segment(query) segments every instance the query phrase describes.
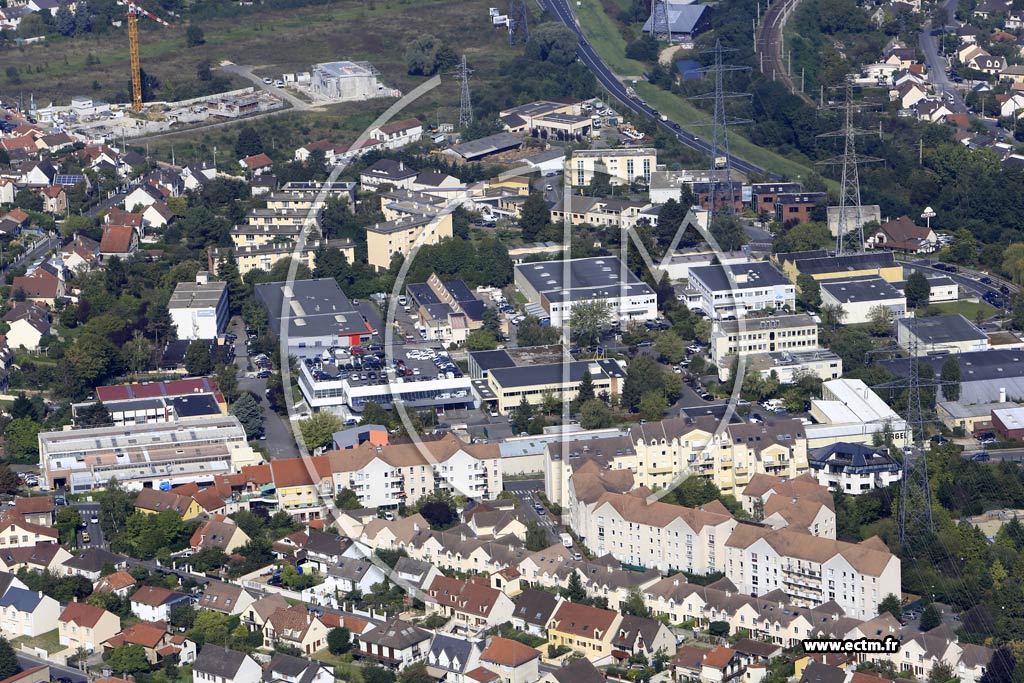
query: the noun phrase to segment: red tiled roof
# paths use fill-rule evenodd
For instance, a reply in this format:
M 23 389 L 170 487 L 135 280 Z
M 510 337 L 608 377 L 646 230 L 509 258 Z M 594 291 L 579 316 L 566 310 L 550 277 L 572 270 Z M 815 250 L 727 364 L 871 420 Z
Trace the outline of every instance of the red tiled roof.
M 55 508 L 53 498 L 49 496 L 32 496 L 28 497 L 16 496 L 15 501 L 14 510 L 21 514 L 36 514 L 48 512 L 52 512 Z
M 414 117 L 389 123 L 380 127 L 380 131 L 384 133 L 394 133 L 413 128 L 418 126 L 422 126 L 422 122 Z
M 722 669 L 727 666 L 729 662 L 737 652 L 731 648 L 720 646 L 712 650 L 704 656 L 703 665 L 718 669 Z
M 481 661 L 490 662 L 509 667 L 518 667 L 538 657 L 542 654 L 534 648 L 514 640 L 495 636 L 480 656 Z
M 124 644 L 135 644 L 152 649 L 158 646 L 167 634 L 165 622 L 140 622 L 125 629 L 105 642 L 112 647 L 118 647 Z
M 154 586 L 143 586 L 131 596 L 131 602 L 153 606 L 158 606 L 162 605 L 174 596 L 180 594 L 165 588 Z
M 102 608 L 91 605 L 86 603 L 73 601 L 68 604 L 59 618 L 59 621 L 67 623 L 74 623 L 80 626 L 91 628 L 95 626 L 104 615 L 108 612 Z
M 133 228 L 129 226 L 108 225 L 104 227 L 100 247 L 101 253 L 114 254 L 118 254 L 129 253 L 133 247 L 135 232 Z
M 271 166 L 273 163 L 269 156 L 264 153 L 261 153 L 241 159 L 240 163 L 251 170 Z
M 101 386 L 96 389 L 97 399 L 104 402 L 137 398 L 171 397 L 205 393 L 214 393 L 218 402 L 223 402 L 223 398 L 213 377 L 198 377 L 187 379 L 129 384 Z
M 560 632 L 573 634 L 591 639 L 595 637 L 595 630 L 599 631 L 606 636 L 615 620 L 617 613 L 608 610 L 566 601 L 559 605 L 552 617 L 552 628 Z
M 30 275 L 15 277 L 12 282 L 12 290 L 22 289 L 28 298 L 39 298 L 52 299 L 57 297 L 62 282 L 56 276 L 40 267 Z
M 100 592 L 112 592 L 132 586 L 136 583 L 136 579 L 126 571 L 121 570 L 100 579 L 96 584 L 95 591 Z
M 270 465 L 274 483 L 277 488 L 311 485 L 314 483 L 311 473 L 316 473 L 316 463 L 307 463 L 305 458 L 285 458 L 271 461 Z M 316 458 L 309 458 L 310 461 Z

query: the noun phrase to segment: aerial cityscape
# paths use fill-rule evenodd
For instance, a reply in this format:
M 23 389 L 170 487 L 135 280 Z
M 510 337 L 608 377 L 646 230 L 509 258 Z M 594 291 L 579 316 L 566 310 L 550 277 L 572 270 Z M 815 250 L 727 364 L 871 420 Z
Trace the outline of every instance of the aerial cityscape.
M 0 683 L 1024 683 L 1024 2 L 1017 0 L 162 0 L 0 0 Z

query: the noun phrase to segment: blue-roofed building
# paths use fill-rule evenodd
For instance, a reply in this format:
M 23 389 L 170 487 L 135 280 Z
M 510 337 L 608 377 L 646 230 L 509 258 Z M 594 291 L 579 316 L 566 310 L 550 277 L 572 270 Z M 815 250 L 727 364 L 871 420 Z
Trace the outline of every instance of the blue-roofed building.
M 21 636 L 34 637 L 58 628 L 58 619 L 61 611 L 59 603 L 52 598 L 41 593 L 12 585 L 0 598 L 0 634 L 9 639 Z
M 406 290 L 423 339 L 440 341 L 446 345 L 464 343 L 470 331 L 481 328 L 486 305 L 476 297 L 472 290 L 462 280 L 443 280 L 434 272 L 426 283 L 407 284 Z
M 902 473 L 902 466 L 889 452 L 887 448 L 874 448 L 858 443 L 839 442 L 812 451 L 809 458 L 810 474 L 821 484 L 834 490 L 838 490 L 850 495 L 858 495 L 877 488 L 884 488 L 899 481 Z
M 465 638 L 449 634 L 438 633 L 434 636 L 426 661 L 428 670 L 436 679 L 450 681 L 459 681 L 464 680 L 464 674 L 478 667 L 480 655 L 483 649 L 483 641 Z
M 678 3 L 669 1 L 667 7 L 668 21 L 672 39 L 677 40 L 688 41 L 709 27 L 712 13 L 712 9 L 709 5 Z M 644 33 L 650 34 L 653 29 L 653 17 L 649 17 L 642 28 Z

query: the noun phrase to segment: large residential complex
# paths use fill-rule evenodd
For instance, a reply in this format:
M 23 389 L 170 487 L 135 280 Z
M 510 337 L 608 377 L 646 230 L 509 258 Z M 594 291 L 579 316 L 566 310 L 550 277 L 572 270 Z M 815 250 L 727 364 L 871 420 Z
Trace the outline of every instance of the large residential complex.
M 595 176 L 605 176 L 611 185 L 627 185 L 640 178 L 648 183 L 657 166 L 657 150 L 653 148 L 623 148 L 609 149 L 576 150 L 567 162 L 566 177 L 573 186 L 587 186 Z
M 216 475 L 238 472 L 242 467 L 262 463 L 262 457 L 249 444 L 241 424 L 234 416 L 217 416 L 180 422 L 153 423 L 92 428 L 68 431 L 40 433 L 38 437 L 40 470 L 48 488 L 65 488 L 71 492 L 84 492 L 104 487 L 112 477 L 129 488 L 156 487 L 198 481 L 212 482 Z
M 603 301 L 610 307 L 612 318 L 622 322 L 654 320 L 657 316 L 657 298 L 650 286 L 640 280 L 616 257 L 608 256 L 522 264 L 515 267 L 515 285 L 531 303 L 542 307 L 550 317 L 551 325 L 557 326 L 570 318 L 572 307 L 584 302 Z
M 447 211 L 440 211 L 419 217 L 409 216 L 371 225 L 366 227 L 368 263 L 378 270 L 385 270 L 391 266 L 393 258 L 397 255 L 408 257 L 413 250 L 421 246 L 436 244 L 453 235 L 452 214 Z

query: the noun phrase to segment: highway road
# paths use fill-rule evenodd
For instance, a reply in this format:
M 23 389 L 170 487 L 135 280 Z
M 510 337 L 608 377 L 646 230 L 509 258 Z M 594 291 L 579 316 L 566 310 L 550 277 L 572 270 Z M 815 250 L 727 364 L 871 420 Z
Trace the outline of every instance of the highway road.
M 543 7 L 578 35 L 577 54 L 580 59 L 592 72 L 600 84 L 629 110 L 646 117 L 675 137 L 682 145 L 711 156 L 711 144 L 683 128 L 678 123 L 671 120 L 662 120 L 653 108 L 628 96 L 625 85 L 620 81 L 588 42 L 576 20 L 567 0 L 540 0 Z M 734 155 L 729 154 L 733 168 L 750 176 L 765 176 L 774 181 L 781 180 L 781 177 Z
M 980 296 L 990 292 L 1005 299 L 1007 297 L 1000 290 L 1002 282 L 996 278 L 992 278 L 992 284 L 984 284 L 978 280 L 983 274 L 970 271 L 953 273 L 949 273 L 937 268 L 924 261 L 900 261 L 905 266 L 922 271 L 926 274 L 946 276 L 954 280 L 961 287 Z M 1011 294 L 1017 291 L 1016 287 L 1008 283 Z

